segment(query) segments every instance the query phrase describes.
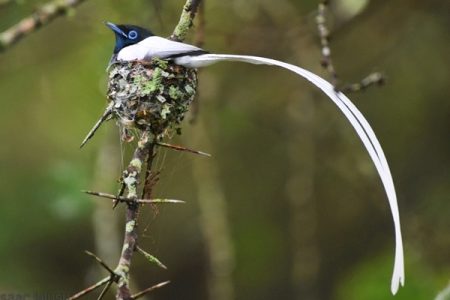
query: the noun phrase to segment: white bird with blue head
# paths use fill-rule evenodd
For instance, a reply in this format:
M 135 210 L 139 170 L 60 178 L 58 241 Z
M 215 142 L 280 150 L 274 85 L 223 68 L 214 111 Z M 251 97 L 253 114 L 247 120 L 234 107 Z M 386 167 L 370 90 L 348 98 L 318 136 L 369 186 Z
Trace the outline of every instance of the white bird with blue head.
M 399 213 L 396 193 L 391 173 L 383 150 L 373 130 L 365 118 L 347 96 L 336 90 L 334 86 L 316 74 L 294 65 L 268 58 L 254 56 L 223 54 L 211 54 L 207 51 L 192 45 L 174 41 L 154 35 L 151 31 L 138 26 L 130 25 L 116 25 L 107 21 L 106 25 L 115 32 L 116 41 L 111 62 L 119 61 L 123 62 L 134 61 L 144 61 L 156 58 L 171 60 L 176 64 L 189 68 L 197 68 L 207 66 L 222 61 L 234 61 L 257 64 L 276 66 L 286 69 L 304 78 L 320 89 L 335 103 L 351 124 L 355 130 L 369 154 L 379 175 L 386 193 L 393 218 L 395 234 L 395 256 L 393 272 L 391 283 L 391 293 L 396 294 L 400 285 L 404 285 L 404 266 L 403 247 Z

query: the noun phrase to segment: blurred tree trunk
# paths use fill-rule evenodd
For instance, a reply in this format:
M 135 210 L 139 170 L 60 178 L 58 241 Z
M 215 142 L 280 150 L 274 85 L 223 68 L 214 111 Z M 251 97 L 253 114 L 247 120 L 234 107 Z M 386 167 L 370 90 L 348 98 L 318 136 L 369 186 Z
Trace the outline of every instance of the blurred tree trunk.
M 318 241 L 317 208 L 314 195 L 316 150 L 315 135 L 315 97 L 313 91 L 301 91 L 294 94 L 286 109 L 288 136 L 286 140 L 289 160 L 290 174 L 286 184 L 286 191 L 290 209 L 290 230 L 292 245 L 292 259 L 291 282 L 294 289 L 294 299 L 313 300 L 320 298 L 318 282 L 319 278 L 320 256 Z M 317 61 L 319 66 L 319 49 L 310 46 L 314 43 L 307 38 L 305 42 L 299 42 L 294 49 L 299 59 Z M 301 49 L 301 54 L 297 52 Z
M 289 203 L 291 215 L 290 221 L 290 230 L 292 242 L 292 255 L 293 259 L 292 270 L 292 282 L 295 292 L 295 299 L 318 299 L 317 286 L 320 259 L 317 232 L 317 211 L 316 204 L 314 200 L 315 152 L 314 131 L 314 100 L 311 94 L 303 93 L 301 103 L 298 98 L 287 105 L 289 128 L 295 128 L 295 134 L 293 134 L 287 139 L 289 160 L 290 160 L 291 172 L 286 187 L 287 196 Z
M 92 216 L 96 253 L 106 262 L 111 264 L 116 261 L 120 254 L 120 238 L 118 230 L 118 215 L 112 213 L 112 202 L 105 199 L 96 198 L 92 198 L 96 206 Z M 94 178 L 93 179 L 93 190 L 106 191 L 112 191 L 117 185 L 117 174 L 120 174 L 120 166 L 121 156 L 117 141 L 119 137 L 115 126 L 104 126 L 103 130 L 107 131 L 98 152 Z M 97 270 L 98 268 L 95 264 Z
M 234 292 L 232 276 L 234 265 L 234 252 L 227 214 L 228 209 L 224 193 L 221 186 L 218 171 L 218 167 L 213 158 L 196 157 L 193 161 L 193 174 L 197 189 L 198 200 L 200 211 L 200 224 L 203 234 L 206 246 L 209 263 L 208 290 L 209 300 L 229 300 L 234 299 Z M 194 141 L 182 135 L 187 144 L 192 144 L 197 148 L 205 148 L 213 152 L 213 145 L 208 135 L 206 127 L 202 117 L 199 115 L 195 127 Z

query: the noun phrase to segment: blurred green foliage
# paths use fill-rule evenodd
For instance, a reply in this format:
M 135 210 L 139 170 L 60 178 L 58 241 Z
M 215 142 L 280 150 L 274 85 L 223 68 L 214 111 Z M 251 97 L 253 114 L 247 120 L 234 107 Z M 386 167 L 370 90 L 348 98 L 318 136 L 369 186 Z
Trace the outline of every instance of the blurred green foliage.
M 289 279 L 293 262 L 289 229 L 290 210 L 286 198 L 286 182 L 293 172 L 285 147 L 296 131 L 286 117 L 288 104 L 313 95 L 315 106 L 314 122 L 310 129 L 315 147 L 314 196 L 317 212 L 320 265 L 317 282 L 319 299 L 391 299 L 389 288 L 393 254 L 393 226 L 383 190 L 368 157 L 350 126 L 326 98 L 297 77 L 277 69 L 231 63 L 211 67 L 202 71 L 200 77 L 200 115 L 206 124 L 214 149 L 198 149 L 213 153 L 211 161 L 219 166 L 221 183 L 227 199 L 236 264 L 233 276 L 237 299 L 296 299 L 295 286 Z M 160 35 L 169 35 L 177 21 L 183 1 L 135 1 L 100 0 L 88 1 L 67 17 L 59 18 L 0 55 L 0 191 L 0 256 L 3 262 L 0 271 L 0 292 L 55 292 L 73 293 L 95 281 L 95 265 L 82 253 L 84 249 L 95 249 L 91 218 L 96 206 L 94 201 L 79 191 L 91 187 L 95 174 L 97 154 L 106 137 L 102 128 L 82 152 L 78 149 L 79 143 L 105 107 L 105 68 L 113 48 L 113 35 L 102 25 L 103 20 L 144 25 Z M 406 285 L 395 299 L 432 299 L 450 280 L 450 181 L 450 113 L 449 5 L 445 1 L 379 0 L 370 2 L 357 15 L 339 14 L 330 17 L 333 28 L 332 53 L 342 81 L 355 81 L 373 70 L 383 70 L 389 78 L 386 86 L 350 96 L 374 127 L 390 163 L 398 192 L 406 256 Z M 192 160 L 204 158 L 163 150 L 157 164 L 165 167 L 156 192 L 158 196 L 187 200 L 186 206 L 160 208 L 156 216 L 148 208 L 142 213 L 143 243 L 170 268 L 167 273 L 156 269 L 136 257 L 133 271 L 136 284 L 142 288 L 169 278 L 173 283 L 155 294 L 155 299 L 205 299 L 208 274 L 207 258 L 199 228 L 195 186 L 190 169 Z M 327 76 L 319 67 L 320 53 L 313 19 L 317 1 L 206 0 L 206 49 L 221 53 L 257 54 L 299 64 Z M 5 30 L 45 1 L 24 1 L 0 8 L 0 28 Z M 195 135 L 195 127 L 186 122 L 183 132 L 185 136 Z M 125 161 L 132 146 L 124 145 Z M 122 210 L 112 212 L 122 218 Z M 115 127 L 114 121 L 103 126 Z

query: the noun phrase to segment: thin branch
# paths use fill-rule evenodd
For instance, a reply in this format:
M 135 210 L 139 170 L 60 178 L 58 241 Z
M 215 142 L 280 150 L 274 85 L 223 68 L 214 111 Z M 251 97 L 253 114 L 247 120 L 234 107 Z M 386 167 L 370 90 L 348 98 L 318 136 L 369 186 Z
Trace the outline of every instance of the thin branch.
M 68 298 L 67 300 L 73 300 L 78 299 L 86 295 L 107 283 L 111 281 L 111 280 L 110 276 L 107 277 L 101 280 L 95 284 L 87 288 Z
M 72 9 L 85 1 L 86 0 L 54 0 L 43 5 L 39 8 L 31 15 L 21 20 L 19 23 L 0 33 L 0 53 L 11 47 L 25 37 L 43 26 L 48 24 L 57 17 L 65 14 Z
M 329 44 L 330 36 L 330 32 L 326 25 L 326 13 L 328 6 L 328 1 L 325 0 L 319 3 L 318 9 L 318 13 L 316 17 L 316 21 L 320 39 L 321 46 L 322 58 L 321 64 L 324 69 L 330 74 L 331 78 L 331 82 L 336 88 L 337 84 L 337 74 L 334 67 L 331 57 L 331 50 Z
M 167 270 L 167 268 L 159 259 L 152 255 L 147 252 L 138 246 L 136 248 L 138 251 L 140 253 L 150 262 L 155 264 L 160 267 Z
M 110 280 L 105 286 L 101 293 L 97 299 L 98 300 L 104 299 L 103 298 L 111 286 L 114 281 L 112 280 Z
M 116 196 L 111 194 L 99 192 L 83 190 L 81 191 L 87 194 L 103 198 L 110 199 L 122 202 L 134 202 L 137 200 L 135 199 L 131 199 L 126 197 L 120 196 Z
M 149 200 L 143 199 L 138 199 L 138 202 L 141 203 L 158 204 L 166 204 L 164 203 L 171 204 L 182 204 L 186 203 L 186 202 L 182 200 L 172 199 L 153 199 Z
M 92 137 L 93 137 L 95 133 L 99 128 L 102 124 L 104 122 L 109 118 L 112 116 L 112 110 L 113 102 L 111 102 L 111 103 L 106 109 L 101 117 L 96 123 L 93 127 L 89 132 L 82 142 L 80 146 L 81 149 Z
M 211 157 L 211 154 L 204 152 L 191 149 L 187 148 L 183 146 L 175 145 L 161 142 L 157 142 L 156 145 L 163 147 L 164 147 L 179 151 L 183 151 L 192 153 L 204 156 Z
M 86 250 L 85 249 L 85 253 L 93 258 L 104 268 L 109 272 L 112 277 L 114 277 L 116 275 L 114 271 L 104 262 L 97 256 L 91 252 Z
M 334 87 L 344 92 L 357 92 L 362 91 L 369 87 L 373 85 L 382 85 L 385 81 L 385 77 L 380 73 L 376 72 L 370 74 L 363 79 L 359 83 L 348 84 L 344 85 L 341 89 L 338 88 L 338 77 L 337 72 L 334 66 L 331 55 L 330 40 L 330 31 L 327 26 L 327 18 L 326 16 L 329 4 L 329 0 L 324 0 L 319 3 L 317 16 L 316 17 L 316 22 L 320 39 L 322 59 L 321 62 L 322 67 L 328 72 L 331 78 L 330 80 Z
M 170 281 L 167 281 L 160 283 L 144 290 L 135 294 L 131 296 L 131 299 L 135 300 L 145 295 L 154 290 L 162 287 L 170 283 Z
M 140 203 L 145 204 L 149 203 L 152 204 L 162 204 L 166 203 L 175 204 L 185 203 L 185 201 L 173 199 L 163 199 L 159 198 L 155 199 L 138 199 L 123 197 L 119 197 L 111 194 L 99 192 L 89 191 L 83 191 L 84 193 L 95 196 L 99 197 L 113 200 L 121 202 L 132 203 Z
M 383 74 L 378 72 L 375 72 L 370 74 L 361 80 L 360 82 L 346 85 L 341 89 L 343 93 L 348 92 L 356 92 L 363 91 L 369 87 L 373 85 L 377 85 L 380 86 L 384 84 L 385 84 L 386 78 Z
M 189 30 L 193 25 L 193 19 L 194 19 L 199 5 L 202 0 L 187 0 L 183 8 L 182 15 L 181 13 L 180 19 L 172 34 L 169 38 L 175 41 L 183 41 L 185 38 Z

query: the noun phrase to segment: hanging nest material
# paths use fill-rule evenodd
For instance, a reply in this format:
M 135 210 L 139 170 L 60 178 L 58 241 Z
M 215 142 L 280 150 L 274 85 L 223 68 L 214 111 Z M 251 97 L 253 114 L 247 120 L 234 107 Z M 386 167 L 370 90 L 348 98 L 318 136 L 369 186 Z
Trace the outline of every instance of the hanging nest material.
M 138 62 L 116 63 L 109 70 L 109 76 L 107 96 L 108 100 L 113 102 L 112 113 L 125 128 L 134 128 L 151 132 L 158 137 L 164 136 L 170 130 L 179 130 L 178 126 L 182 120 L 195 96 L 197 87 L 197 73 L 195 69 L 186 68 L 164 60 L 154 58 L 149 62 Z

